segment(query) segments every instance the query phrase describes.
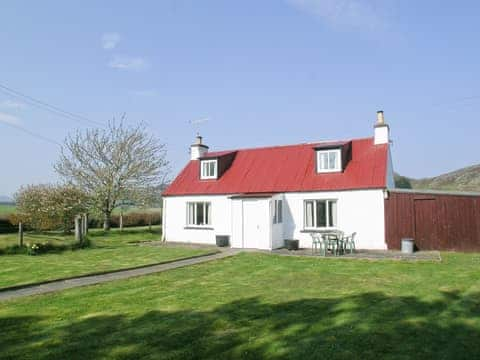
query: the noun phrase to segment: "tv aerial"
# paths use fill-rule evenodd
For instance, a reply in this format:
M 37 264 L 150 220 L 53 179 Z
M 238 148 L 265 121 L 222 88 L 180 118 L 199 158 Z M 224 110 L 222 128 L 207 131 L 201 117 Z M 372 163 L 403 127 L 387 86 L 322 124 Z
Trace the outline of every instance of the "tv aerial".
M 211 120 L 209 119 L 211 118 L 198 118 L 200 119 L 189 120 L 188 122 L 194 129 L 196 134 L 199 135 L 201 126 Z

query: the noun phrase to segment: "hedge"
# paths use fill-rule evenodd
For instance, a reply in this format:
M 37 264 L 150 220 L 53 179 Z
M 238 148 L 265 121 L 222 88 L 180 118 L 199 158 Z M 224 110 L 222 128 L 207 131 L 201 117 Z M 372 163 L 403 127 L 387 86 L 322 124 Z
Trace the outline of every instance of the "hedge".
M 151 225 L 161 225 L 162 219 L 161 212 L 156 212 L 150 211 L 148 212 L 133 212 L 127 213 L 123 215 L 123 223 L 124 227 L 148 226 L 151 220 Z M 9 215 L 0 215 L 0 234 L 13 233 L 18 232 L 18 226 L 12 224 Z M 95 218 L 89 218 L 89 228 L 101 228 L 103 225 L 103 221 L 99 219 Z M 120 215 L 112 215 L 111 224 L 112 227 L 119 227 L 120 221 Z
M 123 227 L 129 227 L 148 226 L 151 220 L 151 225 L 161 225 L 162 217 L 160 212 L 130 212 L 123 215 Z M 101 228 L 103 225 L 103 220 L 96 218 L 89 218 L 89 228 Z M 111 227 L 115 228 L 116 227 L 118 228 L 120 224 L 120 215 L 115 214 L 111 218 Z
M 10 233 L 14 233 L 18 231 L 18 227 L 17 226 L 12 224 L 10 220 L 8 215 L 4 216 L 0 216 L 0 234 Z

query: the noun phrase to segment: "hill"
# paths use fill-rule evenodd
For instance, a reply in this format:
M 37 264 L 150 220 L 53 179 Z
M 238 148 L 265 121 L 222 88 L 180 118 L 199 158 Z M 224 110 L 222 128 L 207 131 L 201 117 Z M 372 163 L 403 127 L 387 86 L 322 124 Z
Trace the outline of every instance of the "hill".
M 6 196 L 0 195 L 0 203 L 13 203 L 13 200 L 10 198 Z
M 395 179 L 397 187 L 405 188 L 438 190 L 461 191 L 467 191 L 480 192 L 480 164 L 477 164 L 431 178 L 415 179 L 402 176 L 396 174 Z

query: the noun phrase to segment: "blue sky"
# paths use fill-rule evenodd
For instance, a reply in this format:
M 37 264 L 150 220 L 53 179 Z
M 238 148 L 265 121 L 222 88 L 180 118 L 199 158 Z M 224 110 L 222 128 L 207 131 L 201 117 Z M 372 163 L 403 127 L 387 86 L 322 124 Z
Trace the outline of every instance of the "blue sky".
M 196 131 L 200 131 L 211 150 L 371 136 L 376 110 L 383 109 L 392 131 L 395 171 L 414 177 L 432 176 L 480 161 L 476 144 L 480 128 L 479 49 L 478 44 L 480 3 L 475 1 L 326 0 L 198 1 L 3 1 L 0 7 L 0 85 L 4 85 L 102 124 L 126 111 L 130 123 L 141 121 L 168 146 L 173 175 L 184 166 Z M 27 134 L 6 124 L 14 124 L 58 142 L 74 129 L 89 127 L 87 122 L 76 122 L 37 108 L 0 91 L 0 152 L 2 156 L 0 194 L 11 195 L 22 184 L 57 181 L 52 166 L 58 156 L 58 146 Z

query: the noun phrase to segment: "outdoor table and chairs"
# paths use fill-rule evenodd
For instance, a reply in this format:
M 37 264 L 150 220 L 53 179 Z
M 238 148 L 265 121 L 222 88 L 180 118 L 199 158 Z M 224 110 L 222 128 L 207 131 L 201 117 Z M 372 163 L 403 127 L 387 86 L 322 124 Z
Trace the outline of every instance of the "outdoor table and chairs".
M 325 257 L 330 252 L 332 255 L 337 256 L 345 254 L 348 252 L 351 253 L 355 252 L 355 239 L 356 233 L 351 233 L 353 234 L 347 236 L 341 231 L 335 230 L 337 231 L 327 231 L 317 232 L 311 233 L 312 241 L 312 255 L 318 252 Z

